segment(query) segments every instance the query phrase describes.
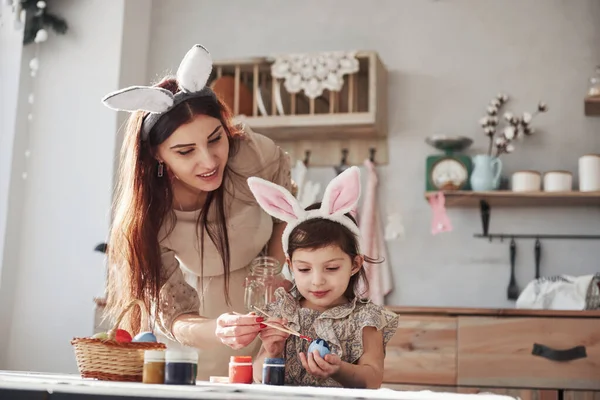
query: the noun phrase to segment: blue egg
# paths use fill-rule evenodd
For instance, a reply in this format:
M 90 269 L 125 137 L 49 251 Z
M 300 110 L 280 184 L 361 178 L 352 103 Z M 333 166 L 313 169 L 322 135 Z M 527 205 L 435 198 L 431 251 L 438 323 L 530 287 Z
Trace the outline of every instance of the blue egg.
M 141 332 L 135 336 L 132 341 L 135 342 L 157 342 L 157 339 L 155 335 L 151 332 Z
M 330 354 L 330 349 L 328 343 L 324 340 L 320 338 L 318 338 L 313 341 L 312 341 L 308 349 L 308 353 L 312 353 L 314 350 L 318 350 L 318 351 L 322 358 L 326 356 L 324 355 Z

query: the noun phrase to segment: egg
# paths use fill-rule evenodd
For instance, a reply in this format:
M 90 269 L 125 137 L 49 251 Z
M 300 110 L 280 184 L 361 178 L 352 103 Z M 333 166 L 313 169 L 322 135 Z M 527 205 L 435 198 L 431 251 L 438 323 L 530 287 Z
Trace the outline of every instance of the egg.
M 132 341 L 132 338 L 130 333 L 125 330 L 121 329 L 117 329 L 115 333 L 115 340 L 118 342 L 123 343 L 127 343 Z
M 157 342 L 157 339 L 155 335 L 151 332 L 141 332 L 133 338 L 133 342 Z
M 322 358 L 326 356 L 324 355 L 330 354 L 330 349 L 328 343 L 324 340 L 320 338 L 316 338 L 318 339 L 313 340 L 309 346 L 308 351 L 308 353 L 312 353 L 315 350 L 317 350 Z
M 99 332 L 95 334 L 94 333 L 93 338 L 104 340 L 108 340 L 108 333 L 106 332 Z

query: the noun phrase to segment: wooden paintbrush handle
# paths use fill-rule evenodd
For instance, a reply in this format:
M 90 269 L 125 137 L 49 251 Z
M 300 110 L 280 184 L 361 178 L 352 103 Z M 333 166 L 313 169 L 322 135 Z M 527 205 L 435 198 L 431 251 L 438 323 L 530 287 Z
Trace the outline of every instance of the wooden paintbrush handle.
M 273 328 L 293 335 L 300 336 L 300 333 L 297 332 L 287 327 L 283 327 L 283 326 L 272 323 L 262 321 L 263 324 Z M 233 312 L 234 315 L 238 315 L 241 316 L 245 314 L 242 314 L 237 312 Z M 263 314 L 267 315 L 269 319 L 270 318 L 274 318 L 267 314 L 263 312 Z
M 299 333 L 288 328 L 283 327 L 279 325 L 266 322 L 263 321 L 262 324 L 289 334 L 291 334 L 299 337 L 301 336 L 300 333 Z

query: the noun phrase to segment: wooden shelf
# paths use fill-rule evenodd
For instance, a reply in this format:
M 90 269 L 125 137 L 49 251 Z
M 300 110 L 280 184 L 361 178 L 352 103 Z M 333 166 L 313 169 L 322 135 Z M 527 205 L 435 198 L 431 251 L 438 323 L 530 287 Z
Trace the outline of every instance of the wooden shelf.
M 584 114 L 587 116 L 600 116 L 600 97 L 596 96 L 597 97 L 589 97 L 589 96 L 585 98 L 584 103 Z
M 309 166 L 338 166 L 344 158 L 347 165 L 362 165 L 365 159 L 370 158 L 371 149 L 376 150 L 375 162 L 380 165 L 388 164 L 388 89 L 387 70 L 376 51 L 358 51 L 355 55 L 358 62 L 358 71 L 344 75 L 341 91 L 324 90 L 318 98 L 311 98 L 303 91 L 296 93 L 288 92 L 283 78 L 273 78 L 272 67 L 277 59 L 273 57 L 257 57 L 245 59 L 215 61 L 209 84 L 231 109 L 236 121 L 244 123 L 254 130 L 271 138 L 289 154 L 293 162 L 308 159 Z
M 444 191 L 446 207 L 479 207 L 480 200 L 484 200 L 492 207 L 496 206 L 507 207 L 533 207 L 596 206 L 600 207 L 600 191 L 590 192 L 581 192 L 577 191 L 567 192 L 530 192 L 526 193 L 522 192 L 502 191 L 477 192 L 473 191 Z M 436 192 L 426 192 L 427 199 Z

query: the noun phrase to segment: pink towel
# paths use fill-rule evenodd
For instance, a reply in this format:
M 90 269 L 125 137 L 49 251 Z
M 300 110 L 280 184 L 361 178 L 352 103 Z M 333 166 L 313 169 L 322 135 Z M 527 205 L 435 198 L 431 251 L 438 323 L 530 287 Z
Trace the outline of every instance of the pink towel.
M 359 224 L 361 235 L 361 251 L 365 254 L 377 260 L 383 260 L 383 262 L 378 264 L 372 264 L 365 262 L 365 270 L 369 286 L 369 291 L 365 290 L 364 285 L 361 289 L 362 293 L 374 303 L 380 305 L 384 305 L 384 296 L 390 293 L 393 287 L 390 267 L 388 262 L 387 251 L 382 228 L 380 216 L 377 207 L 377 189 L 378 179 L 375 166 L 368 158 L 364 163 L 367 171 L 367 184 L 364 192 L 364 199 Z

